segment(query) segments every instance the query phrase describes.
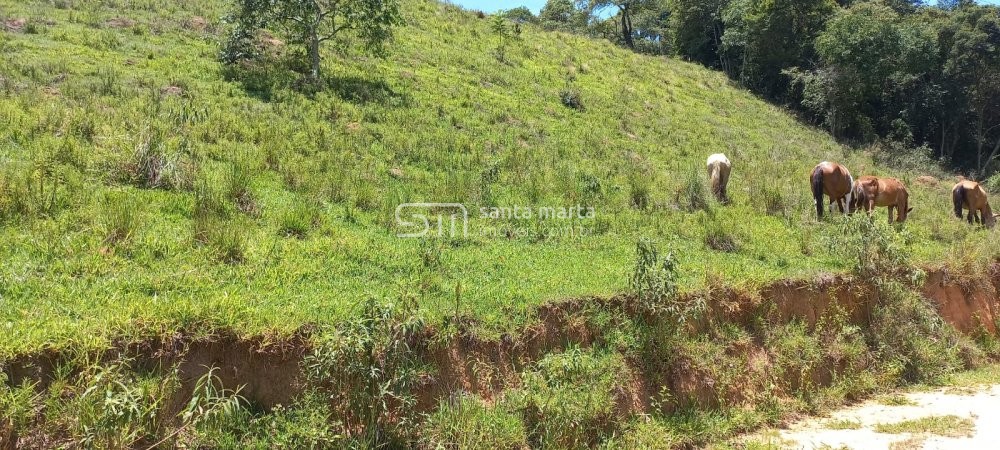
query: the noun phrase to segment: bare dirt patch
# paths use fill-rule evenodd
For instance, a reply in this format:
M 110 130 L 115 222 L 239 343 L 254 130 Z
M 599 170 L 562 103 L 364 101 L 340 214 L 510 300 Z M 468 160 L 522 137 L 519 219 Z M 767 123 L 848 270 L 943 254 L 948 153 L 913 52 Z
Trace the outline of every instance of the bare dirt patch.
M 27 24 L 27 20 L 23 18 L 17 18 L 15 19 L 7 19 L 3 21 L 3 27 L 5 31 L 12 32 L 20 32 L 24 29 Z
M 782 448 L 808 448 L 911 449 L 929 448 L 942 449 L 994 448 L 1000 440 L 1000 430 L 995 425 L 1000 422 L 1000 385 L 979 386 L 972 394 L 957 395 L 944 388 L 928 392 L 914 392 L 902 394 L 907 400 L 905 405 L 886 405 L 876 399 L 834 412 L 827 418 L 811 418 L 792 424 L 786 429 L 750 437 L 745 441 L 767 443 Z M 858 424 L 856 427 L 830 426 L 842 423 Z

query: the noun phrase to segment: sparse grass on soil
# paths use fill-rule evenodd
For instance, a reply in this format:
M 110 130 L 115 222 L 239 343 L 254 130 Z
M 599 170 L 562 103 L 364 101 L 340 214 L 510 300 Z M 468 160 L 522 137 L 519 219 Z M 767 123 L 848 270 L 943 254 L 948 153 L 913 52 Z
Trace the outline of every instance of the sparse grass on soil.
M 924 433 L 950 437 L 962 437 L 971 436 L 975 428 L 975 423 L 972 419 L 959 417 L 954 415 L 947 415 L 943 416 L 931 416 L 891 424 L 881 423 L 874 426 L 875 432 L 892 434 L 911 433 L 917 434 Z
M 859 429 L 862 427 L 861 423 L 855 420 L 843 419 L 838 420 L 829 420 L 824 423 L 824 428 L 835 430 L 854 430 Z
M 915 406 L 918 404 L 902 394 L 892 394 L 892 395 L 879 396 L 876 400 L 880 403 L 884 405 L 891 406 Z

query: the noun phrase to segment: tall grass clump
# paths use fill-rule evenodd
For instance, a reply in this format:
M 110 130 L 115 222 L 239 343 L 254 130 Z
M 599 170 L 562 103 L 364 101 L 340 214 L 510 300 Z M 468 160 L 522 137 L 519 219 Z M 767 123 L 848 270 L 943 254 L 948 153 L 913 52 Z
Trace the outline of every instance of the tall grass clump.
M 477 450 L 522 449 L 529 448 L 525 426 L 520 416 L 499 405 L 490 406 L 474 395 L 460 393 L 447 400 L 443 400 L 435 411 L 428 416 L 421 428 L 419 443 L 422 449 L 462 449 Z
M 709 208 L 710 196 L 706 181 L 697 167 L 693 166 L 685 171 L 682 183 L 676 194 L 677 203 L 682 210 L 692 212 L 700 210 L 706 210 Z
M 707 247 L 713 250 L 729 253 L 734 253 L 740 251 L 740 243 L 736 236 L 728 230 L 726 224 L 716 211 L 712 209 L 708 209 L 704 214 L 701 221 L 703 226 L 704 234 L 704 242 Z
M 221 379 L 216 375 L 217 367 L 209 367 L 206 373 L 196 381 L 191 397 L 178 416 L 180 426 L 154 444 L 149 448 L 153 448 L 179 439 L 174 445 L 186 448 L 185 441 L 193 441 L 194 447 L 203 448 L 218 448 L 230 443 L 233 435 L 231 431 L 243 427 L 250 419 L 247 400 L 240 395 L 241 389 L 225 389 Z
M 71 195 L 67 172 L 63 167 L 48 159 L 40 159 L 31 163 L 23 164 L 7 164 L 0 173 L 0 219 L 9 220 L 24 218 L 52 217 L 70 205 Z
M 396 303 L 388 303 L 370 298 L 361 303 L 358 315 L 335 330 L 320 337 L 313 352 L 305 358 L 304 369 L 309 382 L 331 400 L 343 418 L 343 431 L 351 440 L 364 448 L 377 448 L 389 445 L 399 445 L 412 428 L 416 418 L 411 414 L 415 400 L 410 388 L 417 380 L 419 365 L 416 352 L 410 344 L 423 325 L 412 299 L 403 299 Z
M 257 172 L 257 168 L 253 164 L 247 156 L 242 156 L 232 163 L 226 174 L 225 184 L 226 188 L 226 194 L 229 200 L 233 202 L 239 210 L 247 214 L 254 215 L 258 213 L 258 204 L 255 194 L 252 189 L 253 182 Z
M 316 206 L 307 200 L 297 202 L 284 210 L 279 218 L 278 231 L 279 235 L 289 237 L 293 237 L 301 239 L 305 238 L 310 230 L 314 228 L 319 220 L 319 212 Z
M 186 160 L 179 155 L 168 153 L 165 137 L 162 131 L 155 130 L 146 133 L 140 140 L 132 154 L 121 164 L 120 177 L 123 181 L 144 188 L 159 188 L 171 190 L 183 190 L 192 188 L 194 171 L 191 162 Z
M 239 263 L 245 261 L 246 245 L 246 233 L 239 218 L 230 213 L 228 203 L 223 195 L 215 189 L 209 181 L 202 179 L 196 185 L 194 194 L 195 202 L 193 217 L 193 230 L 195 243 L 212 247 L 217 258 L 224 262 L 231 263 Z
M 101 225 L 101 231 L 104 237 L 103 244 L 110 247 L 130 242 L 138 231 L 141 225 L 140 205 L 133 195 L 125 192 L 116 192 L 107 194 L 102 204 Z
M 522 374 L 522 388 L 511 393 L 507 401 L 523 415 L 529 437 L 529 442 L 533 448 L 592 448 L 617 432 L 618 421 L 615 412 L 615 394 L 619 382 L 626 377 L 628 370 L 620 354 L 594 351 L 585 351 L 578 348 L 572 348 L 564 352 L 547 355 L 531 369 Z

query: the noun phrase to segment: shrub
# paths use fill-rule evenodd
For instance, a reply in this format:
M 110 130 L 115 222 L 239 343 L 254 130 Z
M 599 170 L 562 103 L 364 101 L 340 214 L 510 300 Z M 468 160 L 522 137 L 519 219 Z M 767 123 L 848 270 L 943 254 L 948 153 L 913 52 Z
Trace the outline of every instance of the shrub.
M 523 374 L 523 388 L 511 393 L 508 401 L 523 413 L 532 447 L 551 448 L 591 448 L 615 431 L 615 396 L 618 380 L 624 379 L 625 363 L 618 353 L 602 354 L 572 348 L 564 352 L 547 355 L 537 363 L 535 368 Z
M 822 368 L 823 358 L 822 345 L 817 336 L 809 332 L 804 324 L 800 322 L 795 322 L 775 328 L 768 333 L 766 347 L 773 350 L 773 369 L 776 380 L 781 383 L 785 392 L 807 394 L 815 390 L 814 378 Z
M 963 367 L 962 354 L 968 347 L 963 341 L 963 337 L 950 325 L 945 322 L 928 300 L 908 290 L 899 283 L 888 282 L 883 284 L 878 302 L 873 311 L 870 334 L 882 361 L 899 367 L 904 381 L 933 383 L 940 382 L 944 376 Z
M 677 293 L 677 285 L 676 262 L 671 252 L 661 259 L 658 251 L 654 244 L 648 239 L 644 238 L 637 242 L 636 263 L 632 278 L 632 288 L 639 300 L 645 304 L 659 304 L 666 300 L 674 298 Z
M 472 395 L 460 394 L 455 397 L 441 402 L 436 411 L 427 418 L 420 433 L 420 447 L 427 449 L 464 449 L 477 450 L 528 449 L 527 435 L 524 423 L 519 416 L 497 406 L 488 406 L 479 398 Z
M 859 277 L 867 279 L 875 279 L 877 284 L 880 280 L 892 278 L 902 271 L 912 271 L 908 263 L 909 255 L 899 235 L 893 231 L 892 227 L 880 220 L 876 220 L 864 214 L 856 214 L 846 218 L 835 242 L 835 250 L 854 261 L 853 271 Z
M 559 93 L 561 103 L 566 107 L 580 111 L 584 111 L 585 109 L 582 99 L 582 95 L 580 91 L 575 88 L 568 87 L 562 90 Z

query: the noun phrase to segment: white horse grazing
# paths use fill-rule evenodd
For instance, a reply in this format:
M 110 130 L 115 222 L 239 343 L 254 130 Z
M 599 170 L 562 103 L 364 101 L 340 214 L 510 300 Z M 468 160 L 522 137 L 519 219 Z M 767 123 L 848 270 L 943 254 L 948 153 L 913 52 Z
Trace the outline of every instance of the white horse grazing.
M 707 160 L 707 168 L 710 179 L 712 192 L 719 201 L 725 204 L 729 203 L 729 199 L 727 193 L 727 187 L 731 171 L 731 164 L 728 158 L 722 153 L 710 155 Z

